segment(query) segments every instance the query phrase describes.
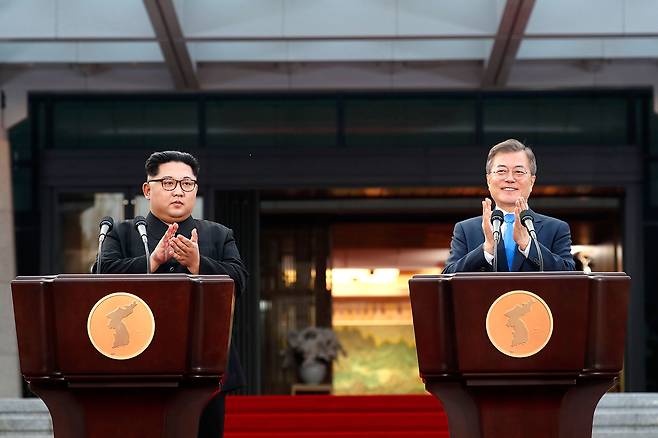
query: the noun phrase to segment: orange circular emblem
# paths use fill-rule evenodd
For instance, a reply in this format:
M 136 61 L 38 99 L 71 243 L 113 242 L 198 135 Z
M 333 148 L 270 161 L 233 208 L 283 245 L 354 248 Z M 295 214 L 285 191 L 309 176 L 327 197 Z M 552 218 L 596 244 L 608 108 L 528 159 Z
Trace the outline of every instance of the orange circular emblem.
M 498 297 L 490 307 L 486 319 L 486 328 L 489 339 L 498 350 L 506 355 L 517 358 L 529 357 L 541 351 L 550 340 L 553 330 L 553 318 L 550 308 L 542 298 L 531 292 L 520 290 L 513 290 Z
M 92 308 L 88 317 L 87 327 L 89 339 L 95 348 L 102 354 L 112 359 L 123 360 L 132 358 L 140 354 L 151 344 L 155 331 L 155 322 L 153 314 L 149 306 L 138 296 L 125 292 L 116 292 L 108 295 L 100 299 Z

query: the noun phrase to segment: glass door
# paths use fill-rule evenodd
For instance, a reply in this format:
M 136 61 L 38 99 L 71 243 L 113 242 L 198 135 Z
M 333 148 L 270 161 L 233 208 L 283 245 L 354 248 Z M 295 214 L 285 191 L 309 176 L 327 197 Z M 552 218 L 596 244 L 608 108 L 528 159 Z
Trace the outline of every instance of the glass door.
M 90 193 L 81 193 L 61 192 L 56 195 L 54 242 L 57 242 L 56 255 L 51 262 L 52 271 L 58 273 L 89 273 L 96 256 L 98 245 L 99 221 L 106 216 L 111 216 L 116 222 L 123 220 L 126 216 L 127 196 L 123 193 L 108 193 L 104 192 Z

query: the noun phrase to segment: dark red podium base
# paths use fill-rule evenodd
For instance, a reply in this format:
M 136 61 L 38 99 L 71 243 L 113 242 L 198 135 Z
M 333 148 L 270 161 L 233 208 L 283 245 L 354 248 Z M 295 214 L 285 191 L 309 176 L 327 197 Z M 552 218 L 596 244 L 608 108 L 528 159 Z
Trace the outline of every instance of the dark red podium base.
M 70 386 L 65 391 L 58 385 L 31 382 L 30 387 L 44 402 L 51 413 L 55 438 L 193 438 L 197 436 L 200 415 L 208 400 L 218 389 L 218 380 L 214 379 L 214 384 L 177 386 L 128 387 L 124 386 L 118 387 L 91 385 Z
M 572 380 L 556 381 L 541 379 L 534 381 L 482 381 L 472 384 L 466 384 L 459 382 L 431 382 L 426 384 L 426 389 L 441 401 L 448 417 L 448 424 L 451 437 L 470 438 L 592 438 L 592 422 L 595 409 L 600 399 L 614 384 L 614 378 L 588 379 L 576 382 Z

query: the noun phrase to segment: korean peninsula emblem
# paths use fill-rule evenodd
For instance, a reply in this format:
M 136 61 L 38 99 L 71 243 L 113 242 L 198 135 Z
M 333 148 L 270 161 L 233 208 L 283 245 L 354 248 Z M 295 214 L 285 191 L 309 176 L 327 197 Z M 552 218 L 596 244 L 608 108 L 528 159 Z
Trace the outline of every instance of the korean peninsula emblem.
M 552 336 L 553 328 L 553 318 L 550 308 L 542 298 L 532 292 L 520 290 L 515 290 L 506 293 L 497 298 L 490 307 L 486 319 L 486 331 L 491 342 L 499 351 L 506 355 L 517 358 L 529 357 L 541 351 L 547 344 Z
M 117 292 L 105 296 L 94 305 L 89 314 L 87 324 L 87 329 L 89 338 L 94 347 L 102 354 L 112 359 L 123 360 L 135 357 L 142 353 L 151 344 L 155 331 L 155 322 L 153 314 L 147 303 L 138 296 L 125 292 Z

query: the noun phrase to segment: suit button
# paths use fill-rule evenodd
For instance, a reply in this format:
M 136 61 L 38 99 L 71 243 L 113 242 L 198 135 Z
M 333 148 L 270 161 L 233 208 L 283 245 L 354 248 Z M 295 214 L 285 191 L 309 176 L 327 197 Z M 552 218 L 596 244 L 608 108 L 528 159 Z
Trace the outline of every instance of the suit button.
M 174 272 L 175 268 L 173 266 L 169 268 L 170 273 L 171 272 Z

